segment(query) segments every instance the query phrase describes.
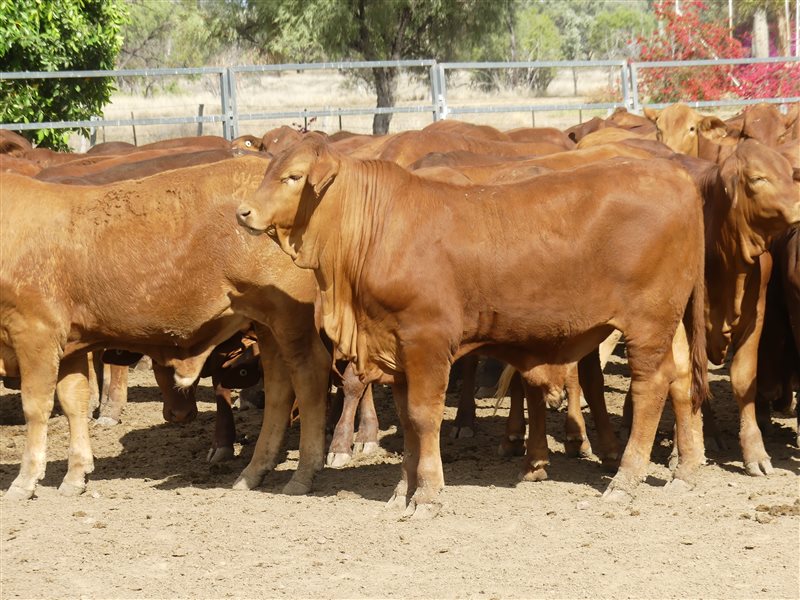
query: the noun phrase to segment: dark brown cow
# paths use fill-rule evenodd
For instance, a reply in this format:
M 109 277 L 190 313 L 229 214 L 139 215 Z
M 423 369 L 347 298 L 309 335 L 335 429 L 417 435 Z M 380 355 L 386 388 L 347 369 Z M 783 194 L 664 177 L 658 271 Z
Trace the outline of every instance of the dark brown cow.
M 27 422 L 27 438 L 19 475 L 11 485 L 6 498 L 30 498 L 44 473 L 47 422 L 56 388 L 71 430 L 68 472 L 60 489 L 66 494 L 82 492 L 93 462 L 88 436 L 86 402 L 88 395 L 86 351 L 111 346 L 151 355 L 156 363 L 175 368 L 175 384 L 186 387 L 196 379 L 212 349 L 251 321 L 257 324 L 268 405 L 253 458 L 234 486 L 252 489 L 276 463 L 293 397 L 297 396 L 303 416 L 300 465 L 285 490 L 291 493 L 308 492 L 314 473 L 323 466 L 325 394 L 331 362 L 314 325 L 315 282 L 312 275 L 297 269 L 275 245 L 244 234 L 234 220 L 236 205 L 254 192 L 263 176 L 264 159 L 244 157 L 209 165 L 172 171 L 145 179 L 95 187 L 62 186 L 13 175 L 2 175 L 0 252 L 0 376 L 21 375 L 23 406 Z
M 39 180 L 72 185 L 102 185 L 126 180 L 139 179 L 169 170 L 183 168 L 226 160 L 242 152 L 238 150 L 224 149 L 216 149 L 193 151 L 184 151 L 182 147 L 176 149 L 145 151 L 133 153 L 114 159 L 108 159 L 100 163 L 83 167 L 75 167 L 70 163 L 41 170 L 35 177 Z
M 521 143 L 486 140 L 458 134 L 444 132 L 408 131 L 396 135 L 385 142 L 378 153 L 377 158 L 394 162 L 400 166 L 407 167 L 427 154 L 433 152 L 448 152 L 458 150 L 463 150 L 479 154 L 486 154 L 502 157 L 512 157 L 545 155 L 563 151 L 563 147 L 554 144 L 544 143 Z
M 573 362 L 590 355 L 614 328 L 626 333 L 635 412 L 632 435 L 606 497 L 625 498 L 645 475 L 657 424 L 674 369 L 670 348 L 679 322 L 687 318 L 693 343 L 694 400 L 702 399 L 706 390 L 703 302 L 703 246 L 701 202 L 693 182 L 680 167 L 663 160 L 609 162 L 547 175 L 513 185 L 462 187 L 427 181 L 387 161 L 361 161 L 336 153 L 320 140 L 311 137 L 275 159 L 256 195 L 237 210 L 240 223 L 253 233 L 268 232 L 301 268 L 313 269 L 320 284 L 324 330 L 344 357 L 352 357 L 364 381 L 390 381 L 403 428 L 405 450 L 402 475 L 391 503 L 405 507 L 407 514 L 434 512 L 444 481 L 438 443 L 449 367 L 460 355 L 479 350 L 510 363 L 526 375 L 537 364 Z
M 23 157 L 25 153 L 32 149 L 31 143 L 24 137 L 12 131 L 6 130 L 0 130 L 0 154 L 12 156 L 19 158 Z

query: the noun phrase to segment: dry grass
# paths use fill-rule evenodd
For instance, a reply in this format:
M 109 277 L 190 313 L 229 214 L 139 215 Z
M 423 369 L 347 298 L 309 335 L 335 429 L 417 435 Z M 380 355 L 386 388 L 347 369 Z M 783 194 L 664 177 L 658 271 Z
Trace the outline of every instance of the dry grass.
M 370 108 L 375 107 L 375 94 L 363 82 L 357 81 L 343 73 L 332 70 L 325 71 L 285 72 L 278 74 L 256 73 L 240 73 L 237 82 L 237 102 L 240 115 L 274 112 L 300 112 L 304 110 Z M 469 73 L 464 71 L 451 72 L 446 95 L 450 107 L 498 107 L 514 105 L 534 105 L 575 104 L 596 99 L 607 93 L 609 82 L 608 70 L 600 69 L 583 69 L 578 71 L 577 97 L 574 90 L 571 70 L 560 70 L 548 89 L 547 96 L 537 96 L 517 90 L 505 90 L 489 93 L 480 91 L 470 84 Z M 167 82 L 180 92 L 154 91 L 151 96 L 117 92 L 103 114 L 108 119 L 145 118 L 198 115 L 198 105 L 204 104 L 204 115 L 220 114 L 219 77 L 203 76 L 192 80 L 174 80 Z M 565 128 L 596 115 L 602 116 L 608 111 L 586 111 L 569 110 L 552 112 L 480 113 L 455 115 L 462 120 L 491 125 L 503 130 L 532 125 Z M 432 104 L 427 74 L 418 79 L 404 72 L 399 85 L 397 106 L 406 107 L 422 106 Z M 372 115 L 336 117 L 321 117 L 311 124 L 312 128 L 331 133 L 343 129 L 359 133 L 372 133 Z M 197 135 L 197 124 L 136 126 L 136 140 L 140 145 L 161 139 Z M 239 134 L 261 135 L 272 127 L 304 123 L 300 117 L 268 120 L 240 120 Z M 391 124 L 391 131 L 419 129 L 432 122 L 432 114 L 428 112 L 394 114 Z M 97 142 L 117 140 L 133 142 L 133 127 L 106 127 L 97 132 Z M 222 129 L 219 123 L 207 123 L 203 125 L 203 135 L 222 135 Z

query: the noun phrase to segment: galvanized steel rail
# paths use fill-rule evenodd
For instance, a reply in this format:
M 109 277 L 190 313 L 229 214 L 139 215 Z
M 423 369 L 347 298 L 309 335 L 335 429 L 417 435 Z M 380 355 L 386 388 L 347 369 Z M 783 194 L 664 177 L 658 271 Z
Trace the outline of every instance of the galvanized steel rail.
M 638 87 L 640 72 L 654 68 L 702 67 L 728 65 L 800 62 L 800 57 L 775 57 L 760 59 L 732 59 L 652 62 L 598 61 L 544 61 L 522 62 L 460 62 L 440 63 L 434 60 L 415 60 L 303 63 L 224 67 L 174 68 L 48 72 L 0 72 L 0 80 L 92 78 L 103 77 L 160 77 L 198 75 L 218 75 L 220 87 L 220 114 L 194 116 L 117 119 L 91 118 L 91 120 L 0 124 L 0 129 L 27 130 L 46 128 L 82 128 L 114 126 L 202 123 L 221 123 L 224 137 L 231 140 L 237 136 L 240 121 L 384 114 L 430 112 L 433 121 L 460 114 L 601 110 L 623 107 L 638 113 L 643 108 Z M 272 112 L 242 113 L 238 110 L 236 85 L 238 76 L 249 73 L 290 71 L 375 69 L 376 68 L 425 68 L 429 71 L 431 102 L 413 106 L 340 109 L 298 109 Z M 492 106 L 457 106 L 447 102 L 447 70 L 560 68 L 603 68 L 618 69 L 621 102 L 500 105 Z M 782 104 L 800 101 L 800 97 L 733 99 L 686 102 L 691 106 L 700 107 L 748 105 L 763 102 Z M 656 108 L 668 106 L 663 103 L 648 105 Z

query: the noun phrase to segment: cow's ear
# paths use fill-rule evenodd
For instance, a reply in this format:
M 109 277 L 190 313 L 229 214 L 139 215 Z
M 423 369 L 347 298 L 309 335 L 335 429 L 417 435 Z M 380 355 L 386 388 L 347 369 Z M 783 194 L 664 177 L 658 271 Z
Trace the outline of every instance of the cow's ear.
M 720 174 L 725 186 L 725 191 L 727 195 L 731 200 L 731 209 L 736 208 L 738 201 L 738 194 L 740 179 L 740 175 L 739 160 L 735 155 L 731 155 L 723 164 Z
M 339 161 L 325 146 L 321 146 L 317 152 L 317 158 L 311 167 L 307 180 L 312 186 L 316 195 L 320 196 L 324 191 L 333 181 L 338 173 L 339 167 Z
M 783 122 L 786 129 L 790 129 L 793 127 L 800 116 L 800 103 L 794 103 L 783 118 Z
M 800 182 L 800 168 L 793 168 L 793 180 L 797 182 Z
M 727 136 L 728 132 L 727 126 L 724 121 L 715 116 L 704 116 L 697 126 L 701 134 L 708 139 L 714 141 L 721 139 Z
M 643 112 L 646 118 L 654 122 L 656 122 L 662 111 L 657 109 L 653 109 L 648 107 L 644 107 Z

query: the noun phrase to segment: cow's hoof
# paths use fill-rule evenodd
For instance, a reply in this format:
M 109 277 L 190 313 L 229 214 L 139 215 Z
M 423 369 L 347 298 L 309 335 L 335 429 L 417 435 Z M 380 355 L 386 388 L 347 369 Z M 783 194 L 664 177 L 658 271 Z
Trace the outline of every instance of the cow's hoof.
M 683 494 L 692 490 L 694 486 L 688 482 L 683 479 L 679 478 L 674 478 L 665 484 L 663 489 L 670 494 L 675 495 Z
M 748 475 L 759 477 L 772 474 L 774 470 L 768 457 L 762 460 L 749 462 L 745 464 L 745 469 Z
M 58 489 L 60 495 L 67 497 L 75 497 L 79 496 L 84 493 L 86 489 L 86 485 L 77 485 L 63 481 Z
M 668 468 L 673 472 L 678 468 L 679 462 L 679 455 L 674 450 L 670 455 L 668 463 Z
M 454 425 L 450 430 L 449 435 L 450 438 L 455 439 L 473 438 L 475 435 L 474 429 L 469 426 L 458 426 Z
M 386 505 L 386 510 L 403 511 L 407 508 L 408 502 L 406 496 L 395 492 L 389 500 Z
M 216 448 L 211 448 L 207 454 L 206 461 L 211 464 L 215 464 L 228 461 L 234 458 L 234 451 L 232 447 L 220 447 Z
M 250 475 L 243 471 L 233 484 L 232 489 L 245 491 L 257 488 L 261 483 L 263 476 L 254 476 Z
M 633 490 L 638 482 L 628 474 L 618 473 L 611 481 L 608 487 L 602 496 L 602 500 L 606 502 L 619 503 L 626 503 L 633 500 Z
M 377 442 L 356 442 L 354 445 L 354 453 L 359 453 L 365 455 L 369 455 L 377 452 L 380 447 Z
M 307 482 L 300 481 L 292 479 L 282 488 L 282 493 L 286 495 L 291 495 L 295 496 L 304 495 L 308 494 L 311 490 L 311 484 Z
M 334 453 L 332 452 L 327 454 L 326 459 L 326 466 L 334 468 L 340 468 L 345 466 L 352 460 L 352 455 L 347 453 Z
M 525 456 L 525 440 L 521 438 L 513 438 L 504 437 L 500 444 L 499 444 L 497 452 L 498 456 L 502 457 Z
M 518 479 L 522 482 L 532 482 L 543 481 L 548 479 L 548 475 L 546 471 L 543 467 L 535 468 L 521 472 Z
M 436 517 L 441 511 L 443 505 L 439 502 L 433 502 L 419 503 L 412 497 L 411 501 L 409 502 L 404 511 L 401 518 L 404 520 L 430 520 Z
M 592 456 L 592 448 L 587 438 L 581 438 L 571 439 L 567 438 L 565 442 L 565 452 L 568 456 L 573 457 L 588 458 Z
M 34 489 L 27 490 L 15 485 L 11 485 L 4 495 L 4 499 L 5 498 L 16 501 L 24 500 L 28 500 L 34 497 Z
M 605 456 L 601 457 L 601 462 L 603 470 L 607 472 L 615 472 L 619 469 L 620 461 L 620 457 L 616 453 L 612 453 Z
M 120 420 L 107 416 L 100 416 L 94 421 L 98 426 L 105 427 L 113 427 L 120 424 Z

